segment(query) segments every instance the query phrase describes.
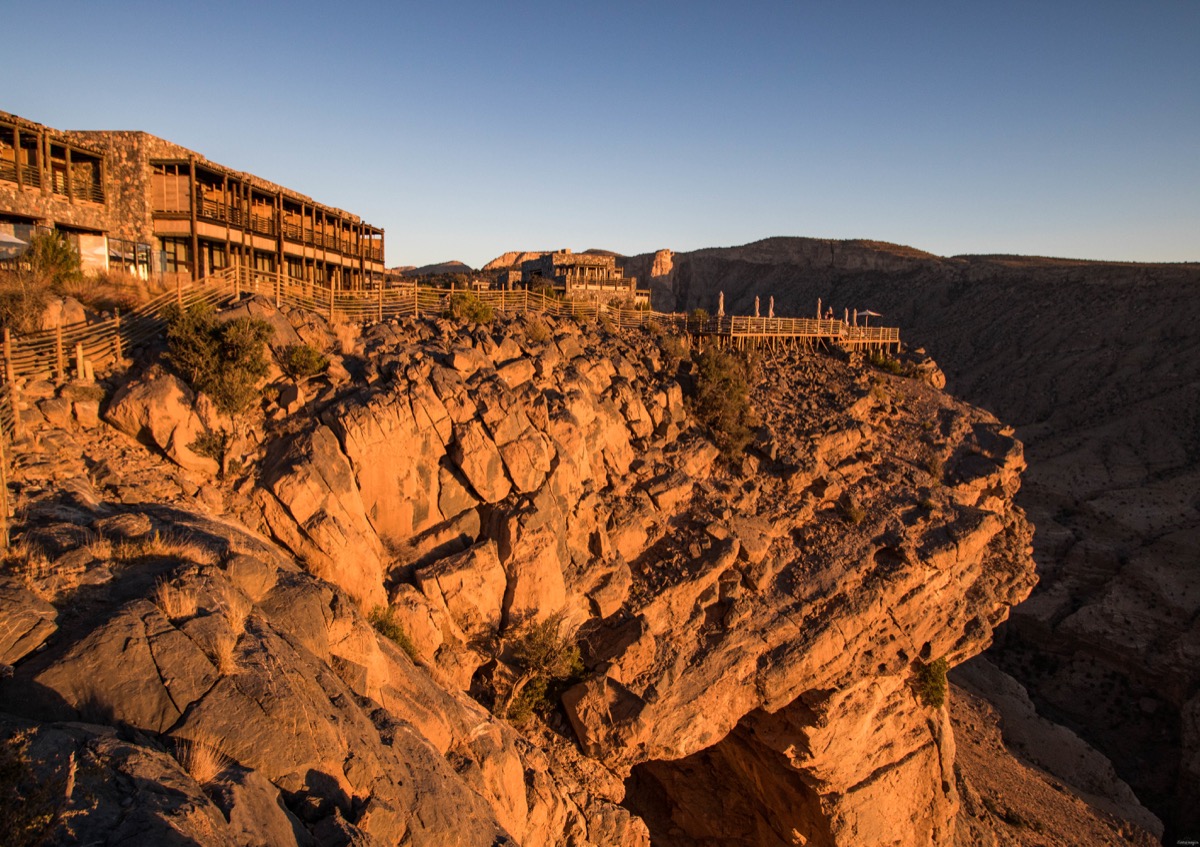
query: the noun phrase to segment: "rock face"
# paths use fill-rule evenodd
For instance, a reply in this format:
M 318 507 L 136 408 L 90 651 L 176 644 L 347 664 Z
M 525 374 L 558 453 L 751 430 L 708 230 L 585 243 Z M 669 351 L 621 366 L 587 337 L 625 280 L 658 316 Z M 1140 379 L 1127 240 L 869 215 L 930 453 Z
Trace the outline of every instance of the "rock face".
M 428 337 L 425 325 L 368 333 L 364 350 L 379 379 L 330 407 L 323 416 L 354 473 L 339 489 L 339 502 L 359 504 L 379 542 L 395 552 L 387 579 L 395 612 L 419 638 L 418 650 L 465 689 L 487 660 L 470 645 L 517 623 L 560 614 L 582 638 L 590 674 L 563 698 L 568 717 L 584 751 L 618 773 L 658 773 L 658 786 L 678 784 L 663 773 L 716 744 L 726 757 L 743 737 L 772 752 L 764 779 L 803 782 L 811 809 L 796 830 L 827 844 L 951 843 L 958 801 L 950 772 L 954 750 L 945 714 L 922 706 L 911 688 L 915 664 L 946 656 L 956 662 L 985 648 L 991 630 L 1032 585 L 1028 527 L 1012 503 L 1024 465 L 1020 445 L 997 423 L 912 380 L 890 383 L 824 356 L 792 359 L 759 388 L 770 422 L 748 482 L 713 475 L 715 452 L 683 412 L 680 386 L 650 337 L 628 344 L 606 341 L 562 323 L 549 341 L 527 342 L 516 324 L 493 334 Z M 309 447 L 289 452 L 265 477 L 272 490 L 319 462 Z M 288 514 L 263 511 L 275 536 L 300 553 Z M 359 595 L 360 571 L 335 566 L 322 574 Z M 667 790 L 677 814 L 699 822 L 702 810 Z M 796 407 L 782 398 L 824 396 Z
M 1028 688 L 1031 697 L 1112 758 L 1121 776 L 1169 823 L 1186 835 L 1200 828 L 1192 798 L 1200 785 L 1193 720 L 1199 693 L 1196 613 L 1200 608 L 1192 556 L 1200 534 L 1200 517 L 1193 493 L 1200 482 L 1197 412 L 1200 408 L 1199 266 L 1103 263 L 1013 256 L 939 257 L 895 245 L 781 237 L 739 247 L 675 254 L 669 287 L 655 294 L 657 308 L 714 308 L 719 291 L 725 292 L 727 312 L 747 314 L 755 296 L 774 295 L 779 314 L 811 315 L 819 298 L 836 309 L 871 307 L 926 347 L 943 366 L 950 390 L 1012 422 L 1027 447 L 1029 466 L 1018 501 L 1035 522 L 1040 586 L 1001 631 L 995 659 Z M 627 260 L 634 273 L 655 259 L 648 254 Z
M 195 399 L 191 390 L 177 376 L 153 368 L 141 378 L 123 386 L 111 400 L 104 418 L 117 429 L 160 450 L 177 464 L 187 469 L 215 474 L 219 467 L 215 459 L 194 452 L 194 445 L 205 429 L 195 409 Z
M 525 252 L 521 251 L 509 251 L 485 264 L 481 270 L 485 271 L 498 270 L 504 270 L 512 268 L 519 269 L 522 262 L 539 258 L 546 255 L 548 251 Z
M 146 837 L 280 844 L 671 844 L 952 845 L 964 804 L 950 713 L 917 684 L 923 667 L 966 660 L 987 647 L 993 629 L 1034 585 L 1029 526 L 1015 501 L 1025 457 L 1011 430 L 928 384 L 871 370 L 858 357 L 799 351 L 776 354 L 752 390 L 761 427 L 744 455 L 722 458 L 683 401 L 697 376 L 653 333 L 508 318 L 484 328 L 426 319 L 378 325 L 347 341 L 346 376 L 316 384 L 308 415 L 266 430 L 259 465 L 227 491 L 232 515 L 206 517 L 199 492 L 160 507 L 104 499 L 121 485 L 109 478 L 71 509 L 51 498 L 31 508 L 23 536 L 45 556 L 44 574 L 4 576 L 25 610 L 10 642 L 16 672 L 0 689 L 3 732 L 30 731 L 46 774 L 63 767 L 59 750 L 89 757 L 90 774 L 122 774 L 119 790 L 94 794 L 105 815 L 129 802 L 144 812 Z M 583 672 L 565 681 L 520 735 L 504 718 L 522 663 L 519 635 L 549 625 L 582 653 Z M 124 787 L 131 784 L 183 786 L 159 803 Z M 197 747 L 218 752 L 215 774 L 190 757 Z M 79 477 L 101 462 L 78 451 Z M 396 643 L 373 630 L 367 612 Z
M 92 588 L 86 608 L 74 607 L 71 630 L 25 660 L 0 692 L 0 742 L 23 732 L 43 780 L 64 779 L 72 755 L 81 776 L 67 810 L 88 812 L 72 825 L 76 838 L 106 841 L 114 831 L 139 843 L 272 844 L 413 844 L 446 845 L 554 844 L 562 832 L 579 844 L 646 843 L 644 827 L 623 810 L 592 795 L 571 776 L 570 766 L 545 755 L 464 695 L 441 687 L 434 676 L 373 630 L 349 596 L 299 569 L 275 548 L 243 530 L 187 512 L 154 513 L 142 526 L 127 509 L 124 525 L 206 539 L 202 551 L 218 563 L 190 561 L 188 550 L 147 544 L 138 560 L 110 561 L 109 585 Z M 40 532 L 65 539 L 87 527 L 44 516 Z M 138 599 L 122 601 L 134 584 L 155 585 Z M 26 603 L 34 620 L 51 604 Z M 192 747 L 207 753 L 216 763 L 207 767 Z M 56 561 L 86 552 L 78 548 L 64 552 Z M 16 590 L 6 581 L 0 587 L 9 596 Z

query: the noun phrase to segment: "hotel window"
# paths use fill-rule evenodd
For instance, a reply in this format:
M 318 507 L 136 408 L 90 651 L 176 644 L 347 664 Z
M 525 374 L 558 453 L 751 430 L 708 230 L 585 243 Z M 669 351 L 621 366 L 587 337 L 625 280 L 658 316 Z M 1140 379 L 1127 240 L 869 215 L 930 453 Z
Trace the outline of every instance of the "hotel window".
M 176 164 L 155 164 L 153 168 L 151 186 L 151 198 L 153 210 L 157 212 L 190 212 L 190 176 L 188 166 Z
M 190 272 L 190 244 L 184 239 L 163 238 L 161 241 L 162 245 L 163 271 L 167 273 L 179 272 L 184 273 Z

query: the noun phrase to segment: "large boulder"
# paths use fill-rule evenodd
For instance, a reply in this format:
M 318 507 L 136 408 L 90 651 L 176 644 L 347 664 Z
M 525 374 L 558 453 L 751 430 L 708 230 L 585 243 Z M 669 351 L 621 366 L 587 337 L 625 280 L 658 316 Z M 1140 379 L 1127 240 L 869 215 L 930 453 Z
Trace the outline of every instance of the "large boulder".
M 182 380 L 160 368 L 152 368 L 140 377 L 121 386 L 114 395 L 104 415 L 105 420 L 120 431 L 156 448 L 174 462 L 185 469 L 214 474 L 220 469 L 217 460 L 196 452 L 196 442 L 206 430 L 196 410 L 196 396 Z
M 337 439 L 327 427 L 320 426 L 293 442 L 266 472 L 257 495 L 267 525 L 280 540 L 305 562 L 310 571 L 343 588 L 367 608 L 387 603 L 383 586 L 383 547 L 369 519 L 352 468 Z

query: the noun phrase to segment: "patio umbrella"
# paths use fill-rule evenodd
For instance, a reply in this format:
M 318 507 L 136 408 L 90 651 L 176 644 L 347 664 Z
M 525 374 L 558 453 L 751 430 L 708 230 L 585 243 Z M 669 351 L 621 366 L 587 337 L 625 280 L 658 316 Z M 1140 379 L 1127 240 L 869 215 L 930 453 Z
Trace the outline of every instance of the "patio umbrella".
M 857 315 L 864 318 L 864 326 L 867 326 L 869 317 L 883 317 L 880 313 L 875 312 L 868 309 L 869 310 L 858 310 Z
M 29 246 L 27 242 L 8 233 L 0 232 L 0 258 L 12 258 L 20 255 Z

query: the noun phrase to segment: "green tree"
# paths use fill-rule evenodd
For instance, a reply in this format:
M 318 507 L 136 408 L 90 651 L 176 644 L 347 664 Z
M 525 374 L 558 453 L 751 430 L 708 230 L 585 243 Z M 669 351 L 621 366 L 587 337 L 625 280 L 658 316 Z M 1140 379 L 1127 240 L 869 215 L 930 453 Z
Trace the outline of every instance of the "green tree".
M 30 238 L 28 250 L 24 256 L 33 274 L 44 281 L 54 290 L 61 290 L 64 285 L 78 280 L 82 275 L 80 256 L 60 232 L 45 232 L 36 234 Z
M 749 401 L 749 364 L 737 355 L 714 347 L 707 347 L 695 360 L 693 403 L 694 412 L 700 421 L 709 431 L 714 441 L 727 457 L 735 456 L 747 446 L 752 436 L 751 426 L 756 424 Z
M 214 308 L 206 302 L 198 302 L 184 309 L 172 303 L 164 312 L 167 325 L 168 360 L 193 388 L 208 395 L 221 412 L 234 416 L 243 415 L 261 396 L 259 382 L 269 370 L 265 344 L 273 336 L 269 323 L 258 319 L 242 317 L 218 322 Z

